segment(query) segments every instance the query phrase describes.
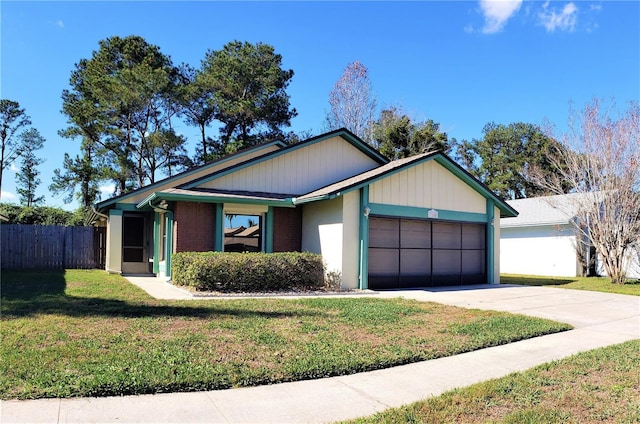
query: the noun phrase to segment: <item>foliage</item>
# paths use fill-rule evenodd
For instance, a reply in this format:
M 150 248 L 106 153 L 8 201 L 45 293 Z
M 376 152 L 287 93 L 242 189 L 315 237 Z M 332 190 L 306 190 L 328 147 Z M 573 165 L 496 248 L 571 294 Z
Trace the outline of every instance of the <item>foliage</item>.
M 75 211 L 71 212 L 56 207 L 42 206 L 20 206 L 7 203 L 0 203 L 0 214 L 8 218 L 8 223 L 13 224 L 57 225 L 70 226 L 80 226 L 85 225 L 84 221 L 85 211 L 82 207 Z
M 240 292 L 252 292 L 321 289 L 324 284 L 324 268 L 321 255 L 309 253 L 288 252 L 280 253 L 236 253 L 214 252 L 183 252 L 172 255 L 173 280 L 176 284 L 189 286 L 201 291 Z
M 536 180 L 538 184 L 555 193 L 560 193 L 567 185 L 572 192 L 578 193 L 566 207 L 577 211 L 577 229 L 595 248 L 603 263 L 607 275 L 614 283 L 625 283 L 626 262 L 633 249 L 640 249 L 640 104 L 631 101 L 627 110 L 615 115 L 614 105 L 595 99 L 581 111 L 572 111 L 571 133 L 563 135 L 563 145 L 548 151 L 547 160 L 555 167 L 556 173 L 551 175 L 539 173 Z
M 329 99 L 330 109 L 326 117 L 326 124 L 329 130 L 344 128 L 348 129 L 367 143 L 372 143 L 371 129 L 377 104 L 377 101 L 373 93 L 368 68 L 358 60 L 347 66 L 331 91 Z
M 2 187 L 2 176 L 5 169 L 11 165 L 11 163 L 19 157 L 21 153 L 21 145 L 17 136 L 18 131 L 31 125 L 30 117 L 26 114 L 24 109 L 20 107 L 19 103 L 8 99 L 0 99 L 0 190 Z
M 202 63 L 202 70 L 194 76 L 194 94 L 204 96 L 198 114 L 204 119 L 213 108 L 216 120 L 222 123 L 219 143 L 210 153 L 220 155 L 283 137 L 282 127 L 288 127 L 292 118 L 298 115 L 296 110 L 290 108 L 289 97 L 286 90 L 294 74 L 293 70 L 285 70 L 281 68 L 282 56 L 276 53 L 272 46 L 262 43 L 253 44 L 248 42 L 232 41 L 216 51 L 208 51 Z
M 393 160 L 437 150 L 447 153 L 452 149 L 447 134 L 439 131 L 440 125 L 432 120 L 416 123 L 412 122 L 410 117 L 397 108 L 393 107 L 381 111 L 380 116 L 372 125 L 372 135 L 373 143 L 383 155 Z
M 181 83 L 179 87 L 178 100 L 180 107 L 179 113 L 183 116 L 186 124 L 199 127 L 201 137 L 199 146 L 196 149 L 196 155 L 194 159 L 194 164 L 203 164 L 215 159 L 215 143 L 212 138 L 206 136 L 206 128 L 212 123 L 216 116 L 217 107 L 214 97 L 214 90 L 211 84 L 207 84 L 205 75 L 201 68 L 197 70 L 184 63 L 180 68 Z
M 94 152 L 104 157 L 107 162 L 104 176 L 116 181 L 118 194 L 155 181 L 156 173 L 168 167 L 174 161 L 165 149 L 159 149 L 150 139 L 151 135 L 162 138 L 171 130 L 171 119 L 177 111 L 176 97 L 179 71 L 172 65 L 170 58 L 162 53 L 159 48 L 146 42 L 141 36 L 130 36 L 123 38 L 117 36 L 101 40 L 99 51 L 94 51 L 91 58 L 79 60 L 70 78 L 71 89 L 63 91 L 63 111 L 69 118 L 70 127 L 62 133 L 69 138 L 81 137 L 85 148 L 83 153 Z M 176 143 L 169 152 L 179 151 L 180 143 Z M 180 139 L 172 137 L 170 141 L 175 142 Z
M 38 205 L 44 201 L 44 196 L 36 196 L 36 187 L 42 182 L 38 176 L 41 172 L 36 168 L 45 161 L 36 157 L 35 151 L 41 149 L 45 140 L 40 134 L 38 130 L 32 128 L 24 131 L 20 136 L 21 144 L 21 153 L 22 161 L 20 171 L 16 176 L 17 193 L 19 194 L 21 203 L 28 207 Z
M 81 148 L 83 156 L 77 155 L 73 160 L 68 153 L 65 153 L 63 163 L 64 173 L 59 169 L 55 169 L 51 184 L 49 186 L 49 190 L 54 194 L 66 193 L 63 202 L 69 204 L 75 197 L 80 201 L 80 205 L 85 208 L 90 208 L 100 197 L 99 183 L 103 178 L 106 173 L 102 157 L 95 152 L 96 146 L 91 143 L 84 143 L 83 141 Z M 79 185 L 80 189 L 76 194 L 76 189 Z
M 570 289 L 585 290 L 611 293 L 640 296 L 640 280 L 635 280 L 627 279 L 627 284 L 622 285 L 618 284 L 612 284 L 610 278 L 600 277 L 551 277 L 539 276 L 521 275 L 501 274 L 501 284 L 516 284 L 534 286 L 546 286 Z
M 473 175 L 481 180 L 493 191 L 505 199 L 516 199 L 532 197 L 549 194 L 549 190 L 542 187 L 537 183 L 537 174 L 542 174 L 546 179 L 559 175 L 559 171 L 549 161 L 547 153 L 563 147 L 555 140 L 544 134 L 539 126 L 525 123 L 513 123 L 506 126 L 492 122 L 485 125 L 483 129 L 484 136 L 481 140 L 461 141 L 457 147 L 457 159 Z M 563 193 L 569 189 L 566 185 L 561 187 Z M 536 175 L 532 175 L 535 168 Z
M 0 347 L 0 397 L 4 399 L 53 397 L 98 396 L 207 390 L 256 385 L 348 374 L 441 357 L 530 337 L 542 330 L 547 333 L 566 330 L 570 326 L 546 320 L 490 311 L 473 310 L 403 299 L 382 299 L 358 296 L 347 298 L 267 299 L 166 301 L 153 299 L 120 276 L 100 271 L 68 270 L 64 272 L 3 272 L 1 308 L 2 340 Z M 475 334 L 465 334 L 464 324 L 473 325 Z M 495 335 L 495 321 L 500 319 L 501 331 Z
M 355 423 L 419 423 L 453 422 L 476 423 L 494 422 L 507 423 L 539 423 L 638 422 L 640 418 L 638 386 L 638 370 L 640 366 L 640 341 L 634 340 L 624 343 L 581 353 L 565 359 L 544 364 L 527 371 L 449 391 L 441 395 L 398 408 L 393 408 L 369 417 L 351 421 Z

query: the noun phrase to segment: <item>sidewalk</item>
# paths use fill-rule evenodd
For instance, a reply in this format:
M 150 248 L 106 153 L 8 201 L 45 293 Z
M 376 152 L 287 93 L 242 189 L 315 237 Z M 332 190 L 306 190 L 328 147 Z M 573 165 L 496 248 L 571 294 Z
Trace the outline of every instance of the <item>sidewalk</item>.
M 329 422 L 364 416 L 440 394 L 451 389 L 498 377 L 587 350 L 619 343 L 640 337 L 640 297 L 583 291 L 538 287 L 508 286 L 470 286 L 453 288 L 385 292 L 374 294 L 381 297 L 402 297 L 466 307 L 509 311 L 558 320 L 572 324 L 575 330 L 439 359 L 382 370 L 339 377 L 248 388 L 204 392 L 97 398 L 61 399 L 2 402 L 1 422 L 84 423 L 128 423 L 132 422 L 175 423 L 208 422 L 233 423 L 278 423 Z M 169 297 L 172 286 L 166 285 L 164 294 Z

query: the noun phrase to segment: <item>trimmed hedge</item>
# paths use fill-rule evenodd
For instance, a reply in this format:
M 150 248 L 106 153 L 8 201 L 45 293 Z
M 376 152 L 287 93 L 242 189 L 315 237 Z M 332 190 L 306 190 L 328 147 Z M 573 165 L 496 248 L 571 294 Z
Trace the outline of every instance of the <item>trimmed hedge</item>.
M 172 255 L 172 279 L 175 284 L 192 287 L 199 291 L 236 292 L 255 292 L 297 290 L 316 290 L 324 287 L 324 268 L 322 256 L 318 254 L 293 252 L 275 253 L 242 253 L 220 252 L 181 252 Z

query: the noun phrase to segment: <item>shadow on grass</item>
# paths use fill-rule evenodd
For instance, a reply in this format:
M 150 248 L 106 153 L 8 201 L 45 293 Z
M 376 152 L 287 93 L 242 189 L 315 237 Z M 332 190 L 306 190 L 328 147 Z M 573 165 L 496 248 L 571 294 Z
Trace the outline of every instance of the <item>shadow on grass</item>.
M 76 317 L 89 317 L 93 316 L 118 318 L 167 317 L 175 318 L 182 317 L 208 319 L 213 319 L 225 316 L 235 316 L 239 318 L 259 317 L 274 318 L 304 316 L 324 316 L 323 312 L 311 311 L 281 312 L 260 310 L 240 305 L 236 308 L 224 307 L 229 304 L 225 302 L 209 302 L 204 306 L 171 305 L 169 301 L 130 302 L 125 300 L 90 297 L 71 296 L 65 293 L 66 283 L 64 271 L 39 272 L 10 272 L 2 275 L 2 283 L 0 287 L 2 317 L 15 318 L 33 316 L 40 314 L 55 314 Z
M 512 284 L 534 286 L 560 286 L 568 284 L 575 282 L 575 280 L 568 279 L 552 278 L 547 278 L 543 277 L 537 278 L 527 277 L 523 277 L 501 276 L 500 281 L 501 284 Z

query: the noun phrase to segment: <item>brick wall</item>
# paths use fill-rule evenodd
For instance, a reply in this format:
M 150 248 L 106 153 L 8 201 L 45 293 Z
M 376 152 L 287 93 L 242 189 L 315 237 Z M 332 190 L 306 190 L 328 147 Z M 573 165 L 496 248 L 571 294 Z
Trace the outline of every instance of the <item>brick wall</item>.
M 302 207 L 295 208 L 274 208 L 274 219 L 273 252 L 301 251 L 302 225 Z
M 174 252 L 197 251 L 211 251 L 214 249 L 215 204 L 206 203 L 176 202 L 174 209 Z

